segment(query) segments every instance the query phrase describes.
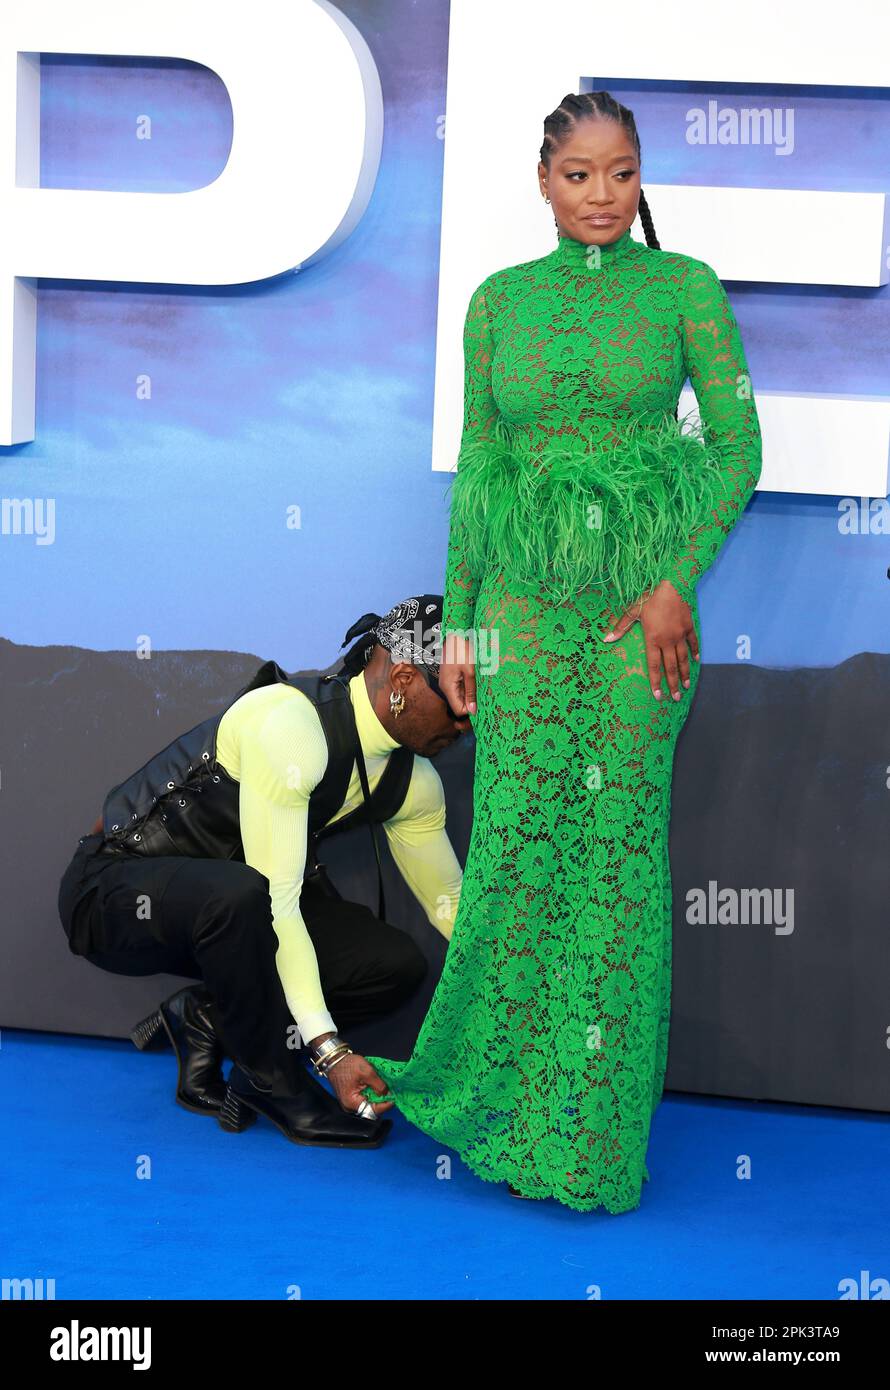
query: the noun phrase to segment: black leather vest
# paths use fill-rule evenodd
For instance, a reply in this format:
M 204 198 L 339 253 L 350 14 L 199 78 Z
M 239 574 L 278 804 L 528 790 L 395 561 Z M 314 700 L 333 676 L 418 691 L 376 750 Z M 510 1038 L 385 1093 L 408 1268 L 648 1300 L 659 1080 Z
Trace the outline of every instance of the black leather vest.
M 369 808 L 362 804 L 332 824 L 328 823 L 343 804 L 360 744 L 348 690 L 336 675 L 287 675 L 274 661 L 267 661 L 225 709 L 176 739 L 107 795 L 103 810 L 103 841 L 98 851 L 101 855 L 183 855 L 244 861 L 239 818 L 239 786 L 216 760 L 217 729 L 226 710 L 247 692 L 275 683 L 285 683 L 303 692 L 314 703 L 327 741 L 328 763 L 322 780 L 310 794 L 306 878 L 310 881 L 319 868 L 315 846 L 322 837 L 340 831 L 369 815 L 377 823 L 390 819 L 405 801 L 413 769 L 413 752 L 403 747 L 393 751 L 371 796 Z M 327 890 L 325 875 L 320 885 Z

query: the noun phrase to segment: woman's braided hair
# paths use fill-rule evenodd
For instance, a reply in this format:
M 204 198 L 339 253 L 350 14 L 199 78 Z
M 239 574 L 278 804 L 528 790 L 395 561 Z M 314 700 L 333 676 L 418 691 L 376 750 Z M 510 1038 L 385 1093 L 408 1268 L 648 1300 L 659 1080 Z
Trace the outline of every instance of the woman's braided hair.
M 558 107 L 545 118 L 543 142 L 539 157 L 549 170 L 551 159 L 566 138 L 582 120 L 594 118 L 614 121 L 625 130 L 634 148 L 637 158 L 641 162 L 640 142 L 633 113 L 606 91 L 566 94 Z M 648 247 L 660 249 L 651 213 L 641 187 L 639 202 L 639 215 Z

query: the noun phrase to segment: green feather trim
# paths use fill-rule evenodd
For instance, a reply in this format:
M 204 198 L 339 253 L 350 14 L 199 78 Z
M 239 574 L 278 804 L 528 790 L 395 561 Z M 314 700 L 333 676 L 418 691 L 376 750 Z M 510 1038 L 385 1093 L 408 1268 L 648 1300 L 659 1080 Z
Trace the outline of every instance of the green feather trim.
M 721 450 L 705 442 L 700 421 L 664 415 L 649 424 L 642 416 L 624 423 L 607 422 L 606 429 L 618 436 L 617 442 L 602 443 L 572 436 L 551 437 L 536 453 L 527 438 L 498 418 L 489 439 L 467 441 L 461 449 L 452 488 L 452 513 L 462 537 L 462 557 L 477 577 L 495 567 L 515 589 L 547 587 L 556 602 L 566 601 L 583 588 L 607 589 L 625 607 L 669 576 L 695 530 L 708 523 L 726 489 Z

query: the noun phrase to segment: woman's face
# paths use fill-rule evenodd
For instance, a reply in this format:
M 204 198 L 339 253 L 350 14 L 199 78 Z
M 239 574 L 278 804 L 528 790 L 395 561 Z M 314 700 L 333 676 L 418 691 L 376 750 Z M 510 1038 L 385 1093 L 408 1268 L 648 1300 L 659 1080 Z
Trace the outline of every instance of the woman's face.
M 552 156 L 550 169 L 541 161 L 538 168 L 541 193 L 549 196 L 560 234 L 591 245 L 603 245 L 615 240 L 632 225 L 637 213 L 640 193 L 640 165 L 627 134 L 615 121 L 602 119 L 587 119 L 580 122 Z

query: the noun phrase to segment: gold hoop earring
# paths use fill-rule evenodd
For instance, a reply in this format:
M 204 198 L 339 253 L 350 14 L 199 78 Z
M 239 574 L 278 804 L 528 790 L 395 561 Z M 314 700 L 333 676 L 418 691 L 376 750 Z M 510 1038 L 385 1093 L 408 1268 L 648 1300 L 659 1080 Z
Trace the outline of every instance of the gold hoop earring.
M 390 711 L 395 719 L 397 719 L 405 707 L 405 697 L 403 691 L 396 692 L 391 690 L 389 699 L 390 707 Z

